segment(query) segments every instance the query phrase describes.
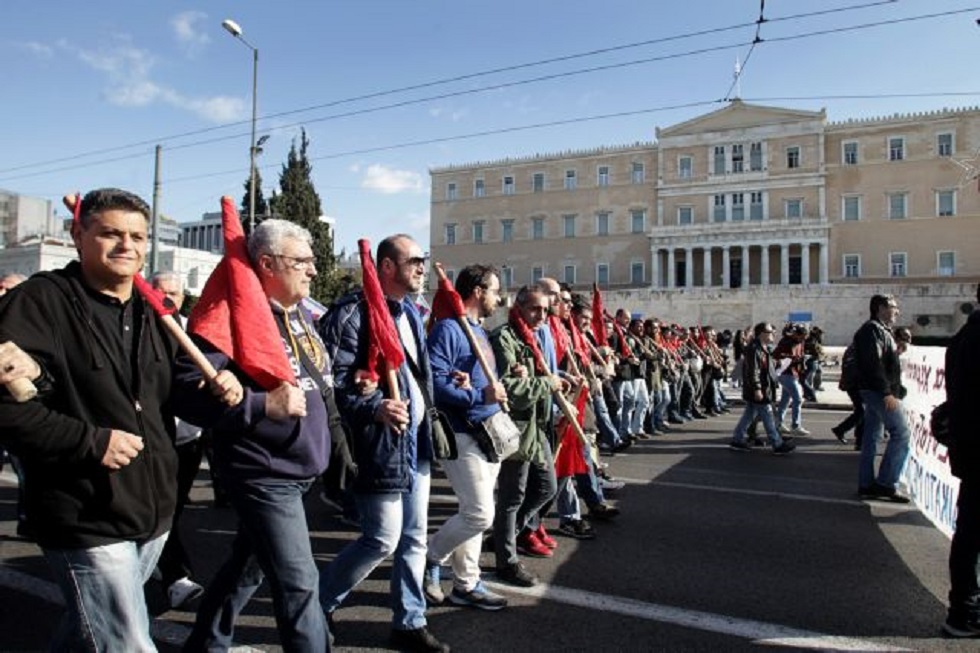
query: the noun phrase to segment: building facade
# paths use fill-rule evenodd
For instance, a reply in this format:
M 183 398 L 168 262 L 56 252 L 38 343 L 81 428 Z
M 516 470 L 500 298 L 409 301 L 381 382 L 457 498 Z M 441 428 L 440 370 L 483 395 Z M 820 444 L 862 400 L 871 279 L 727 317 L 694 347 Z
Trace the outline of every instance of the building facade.
M 68 235 L 61 222 L 56 218 L 51 201 L 8 191 L 0 190 L 0 247 L 12 246 L 31 238 L 40 237 L 49 237 L 62 238 Z
M 736 100 L 721 109 L 657 131 L 655 143 L 432 169 L 430 250 L 452 272 L 475 260 L 500 266 L 505 287 L 515 287 L 549 275 L 584 290 L 593 284 L 654 303 L 668 303 L 686 319 L 712 318 L 703 302 L 739 304 L 738 319 L 755 319 L 775 297 L 822 297 L 789 311 L 825 323 L 840 306 L 864 319 L 871 286 L 882 289 L 932 288 L 935 295 L 956 294 L 980 278 L 980 200 L 972 176 L 980 143 L 980 109 L 947 110 L 856 121 L 829 122 L 825 112 L 750 105 Z M 921 306 L 917 315 L 920 331 L 945 330 L 961 323 L 961 310 L 941 320 L 947 309 Z

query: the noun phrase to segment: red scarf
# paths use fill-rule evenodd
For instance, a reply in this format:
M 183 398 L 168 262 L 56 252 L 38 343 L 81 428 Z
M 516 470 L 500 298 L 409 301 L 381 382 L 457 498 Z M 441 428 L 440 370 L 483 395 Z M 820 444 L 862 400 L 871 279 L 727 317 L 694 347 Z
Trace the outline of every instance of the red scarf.
M 568 333 L 563 326 L 559 317 L 555 315 L 549 315 L 547 319 L 549 328 L 552 334 L 555 343 L 556 355 L 556 362 L 560 365 L 570 350 L 572 345 L 569 338 Z
M 578 355 L 582 365 L 586 366 L 590 365 L 591 358 L 589 348 L 583 335 L 576 325 L 575 321 L 570 319 L 567 324 L 573 349 Z
M 545 357 L 538 344 L 536 337 L 523 317 L 517 305 L 510 309 L 508 316 L 508 323 L 514 330 L 523 343 L 532 349 L 536 370 L 539 375 L 548 375 L 550 371 L 546 368 Z
M 623 331 L 617 320 L 613 319 L 613 324 L 614 330 L 617 335 L 619 343 L 620 355 L 625 358 L 630 358 L 634 356 L 627 342 Z

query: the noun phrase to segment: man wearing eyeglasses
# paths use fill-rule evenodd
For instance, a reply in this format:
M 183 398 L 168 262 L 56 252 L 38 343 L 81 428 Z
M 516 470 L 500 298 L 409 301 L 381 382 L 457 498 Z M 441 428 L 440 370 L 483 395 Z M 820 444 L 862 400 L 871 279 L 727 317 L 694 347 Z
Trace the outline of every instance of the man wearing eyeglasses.
M 859 469 L 859 496 L 866 499 L 878 499 L 907 504 L 910 499 L 898 491 L 898 483 L 909 454 L 910 432 L 901 401 L 905 393 L 901 383 L 901 368 L 898 349 L 892 328 L 900 312 L 896 299 L 891 295 L 874 295 L 870 301 L 870 318 L 854 335 L 858 372 L 858 384 L 865 410 L 864 424 Z M 889 439 L 876 476 L 874 466 L 878 443 L 887 428 Z
M 358 471 L 352 487 L 363 531 L 359 538 L 343 549 L 329 566 L 320 571 L 320 605 L 332 624 L 332 615 L 352 590 L 392 553 L 393 557 L 389 592 L 394 610 L 390 643 L 395 649 L 414 651 L 449 651 L 449 646 L 439 641 L 427 630 L 423 577 L 425 568 L 430 469 L 436 450 L 430 420 L 426 410 L 427 397 L 433 397 L 432 375 L 421 318 L 412 297 L 423 289 L 426 260 L 419 245 L 409 235 L 399 234 L 383 239 L 377 247 L 376 264 L 378 277 L 407 358 L 397 371 L 400 400 L 380 391 L 362 392 L 358 371 L 367 368 L 369 329 L 366 300 L 362 291 L 351 292 L 336 302 L 321 325 L 321 332 L 333 359 L 337 401 L 351 432 L 352 450 Z
M 742 392 L 745 403 L 745 410 L 736 427 L 729 448 L 734 451 L 749 451 L 753 448 L 746 441 L 747 429 L 756 419 L 760 419 L 765 428 L 775 455 L 786 455 L 796 448 L 791 438 L 782 438 L 773 418 L 772 406 L 776 398 L 776 388 L 779 384 L 772 367 L 772 353 L 775 327 L 766 322 L 760 322 L 754 326 L 754 338 L 743 354 L 743 369 Z

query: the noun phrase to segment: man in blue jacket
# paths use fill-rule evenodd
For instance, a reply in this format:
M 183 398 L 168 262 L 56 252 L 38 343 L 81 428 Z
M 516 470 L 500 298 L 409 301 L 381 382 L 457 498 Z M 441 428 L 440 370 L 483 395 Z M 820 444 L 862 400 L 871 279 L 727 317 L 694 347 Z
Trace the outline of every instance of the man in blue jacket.
M 457 438 L 458 458 L 442 464 L 459 502 L 459 509 L 429 540 L 424 590 L 428 599 L 437 605 L 445 599 L 439 579 L 440 566 L 451 560 L 454 580 L 449 599 L 453 604 L 497 611 L 508 604 L 505 598 L 488 590 L 480 579 L 479 559 L 482 545 L 482 533 L 494 523 L 494 488 L 501 465 L 480 425 L 501 410 L 501 403 L 506 401 L 506 391 L 499 381 L 490 384 L 460 323 L 455 319 L 442 319 L 434 326 L 428 338 L 436 405 L 450 417 Z M 466 311 L 465 317 L 489 365 L 496 371 L 493 351 L 481 321 L 492 315 L 498 306 L 500 283 L 495 268 L 485 265 L 469 265 L 459 272 L 455 284 Z M 458 381 L 460 373 L 465 373 L 469 380 L 461 385 Z
M 421 319 L 410 296 L 422 291 L 426 260 L 419 245 L 409 236 L 400 234 L 385 238 L 377 247 L 376 264 L 379 279 L 407 358 L 397 371 L 400 399 L 389 398 L 380 388 L 370 393 L 363 392 L 358 371 L 367 369 L 369 330 L 366 301 L 361 290 L 347 295 L 334 304 L 321 324 L 321 332 L 333 359 L 337 402 L 352 435 L 352 453 L 358 470 L 353 487 L 363 532 L 361 536 L 342 550 L 331 564 L 320 573 L 320 603 L 329 620 L 348 594 L 390 555 L 394 554 L 390 583 L 393 614 L 391 645 L 404 651 L 446 651 L 450 649 L 427 630 L 422 582 L 425 564 L 430 471 L 434 450 L 425 396 L 432 396 L 432 379 Z
M 327 629 L 318 599 L 318 572 L 312 553 L 303 497 L 330 461 L 331 437 L 342 437 L 338 411 L 334 405 L 330 361 L 301 300 L 309 295 L 311 279 L 316 275 L 311 234 L 305 229 L 287 220 L 269 219 L 259 224 L 248 241 L 249 258 L 263 288 L 299 386 L 283 384 L 268 393 L 238 370 L 234 362 L 202 341 L 202 348 L 217 369 L 232 369 L 245 385 L 245 399 L 235 408 L 224 411 L 185 396 L 186 390 L 195 386 L 201 372 L 184 358 L 175 389 L 176 405 L 190 404 L 199 415 L 184 414 L 190 421 L 213 431 L 214 461 L 240 523 L 230 556 L 210 583 L 201 602 L 194 628 L 184 650 L 226 650 L 232 645 L 235 619 L 265 578 L 269 578 L 281 646 L 288 651 L 326 651 Z

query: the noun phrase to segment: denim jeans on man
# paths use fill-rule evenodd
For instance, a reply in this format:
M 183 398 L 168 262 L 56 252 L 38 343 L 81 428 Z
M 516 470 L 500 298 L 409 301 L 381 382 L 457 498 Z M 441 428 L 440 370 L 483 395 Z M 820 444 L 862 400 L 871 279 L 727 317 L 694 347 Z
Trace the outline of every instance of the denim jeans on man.
M 592 404 L 595 417 L 596 425 L 599 435 L 600 442 L 611 448 L 618 446 L 622 441 L 613 422 L 606 402 L 601 392 L 592 395 Z
M 66 610 L 50 644 L 51 651 L 157 651 L 150 636 L 149 622 L 143 586 L 153 572 L 166 541 L 167 533 L 145 543 L 123 542 L 84 549 L 45 549 L 44 554 L 60 586 L 66 601 Z
M 494 517 L 494 488 L 501 464 L 489 462 L 472 436 L 462 432 L 456 432 L 458 459 L 442 461 L 442 465 L 458 500 L 458 512 L 449 518 L 428 540 L 428 559 L 441 565 L 451 559 L 455 587 L 465 592 L 472 591 L 480 580 L 479 559 L 482 547 L 482 534 L 491 527 Z
M 743 442 L 746 438 L 748 428 L 756 419 L 760 419 L 770 440 L 770 444 L 774 449 L 779 447 L 782 443 L 782 439 L 774 421 L 771 404 L 766 403 L 746 402 L 744 411 L 734 430 L 733 438 L 734 442 Z
M 318 574 L 312 552 L 303 499 L 314 480 L 239 479 L 229 475 L 223 479 L 239 519 L 239 531 L 232 545 L 232 553 L 208 586 L 199 608 L 194 628 L 185 645 L 185 651 L 226 650 L 233 645 L 235 619 L 267 576 L 269 581 L 280 642 L 285 651 L 327 651 L 326 623 L 318 601 Z
M 958 497 L 956 527 L 952 540 L 949 557 L 950 588 L 949 595 L 949 616 L 951 620 L 960 620 L 970 622 L 980 621 L 980 479 L 974 478 L 961 479 Z
M 320 603 L 324 612 L 332 612 L 338 608 L 353 589 L 390 555 L 394 554 L 390 582 L 390 595 L 393 612 L 393 627 L 398 630 L 413 630 L 426 626 L 425 610 L 426 604 L 422 588 L 425 565 L 428 505 L 430 489 L 430 462 L 420 459 L 410 490 L 406 492 L 355 492 L 355 498 L 361 517 L 362 534 L 357 540 L 346 546 L 320 575 Z
M 885 410 L 885 394 L 870 390 L 860 390 L 865 410 L 864 417 L 864 428 L 859 466 L 859 488 L 868 488 L 876 481 L 874 465 L 878 444 L 887 428 L 889 438 L 878 470 L 877 481 L 879 485 L 892 489 L 896 488 L 909 454 L 910 444 L 910 433 L 902 403 L 894 410 Z
M 784 424 L 785 413 L 788 405 L 792 402 L 791 413 L 791 424 L 793 428 L 801 427 L 801 410 L 802 402 L 801 389 L 797 380 L 790 374 L 780 374 L 779 379 L 782 390 L 776 421 L 780 424 Z

